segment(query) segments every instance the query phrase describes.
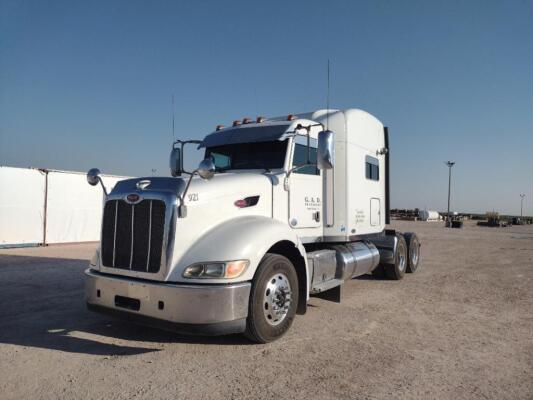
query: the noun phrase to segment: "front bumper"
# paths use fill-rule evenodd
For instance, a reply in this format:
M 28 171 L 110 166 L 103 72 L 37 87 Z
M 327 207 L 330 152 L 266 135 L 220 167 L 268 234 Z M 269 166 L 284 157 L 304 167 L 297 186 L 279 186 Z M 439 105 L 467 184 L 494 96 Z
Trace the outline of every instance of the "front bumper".
M 243 332 L 245 328 L 251 284 L 248 282 L 224 285 L 207 285 L 160 283 L 103 274 L 89 268 L 85 271 L 86 279 L 85 285 L 87 306 L 91 310 L 140 323 L 182 333 L 205 334 L 213 335 Z

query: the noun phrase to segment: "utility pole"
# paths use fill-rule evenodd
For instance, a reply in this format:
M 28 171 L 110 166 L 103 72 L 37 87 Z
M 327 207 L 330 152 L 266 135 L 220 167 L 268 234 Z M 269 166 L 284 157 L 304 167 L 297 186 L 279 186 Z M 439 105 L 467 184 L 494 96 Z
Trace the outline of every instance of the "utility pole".
M 450 204 L 451 184 L 451 170 L 455 163 L 456 162 L 448 161 L 444 163 L 448 166 L 449 170 L 449 179 L 448 194 L 448 198 L 447 217 L 446 227 L 451 227 L 450 212 Z
M 521 208 L 520 217 L 522 221 L 523 215 L 523 203 L 525 196 L 525 194 L 520 194 L 521 200 Z

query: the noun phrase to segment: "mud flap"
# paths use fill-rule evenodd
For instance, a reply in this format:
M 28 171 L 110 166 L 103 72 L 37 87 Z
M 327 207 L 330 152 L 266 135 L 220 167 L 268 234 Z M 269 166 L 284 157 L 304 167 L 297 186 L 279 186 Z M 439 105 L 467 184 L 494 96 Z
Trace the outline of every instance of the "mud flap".
M 341 292 L 342 284 L 331 289 L 318 293 L 311 295 L 314 297 L 322 298 L 322 299 L 338 303 L 342 302 L 341 301 Z

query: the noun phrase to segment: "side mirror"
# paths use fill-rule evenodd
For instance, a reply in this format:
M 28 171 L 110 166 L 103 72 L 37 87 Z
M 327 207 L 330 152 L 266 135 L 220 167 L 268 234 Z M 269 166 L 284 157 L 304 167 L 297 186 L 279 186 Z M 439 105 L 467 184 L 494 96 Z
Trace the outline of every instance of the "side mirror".
M 202 161 L 201 161 L 197 170 L 198 173 L 200 177 L 207 180 L 211 179 L 214 175 L 215 171 L 215 165 L 212 159 L 208 158 L 207 158 Z
M 87 182 L 92 186 L 94 186 L 100 183 L 104 192 L 104 193 L 107 197 L 107 191 L 101 178 L 101 174 L 100 170 L 96 168 L 91 168 L 87 173 Z
M 334 168 L 334 135 L 332 131 L 327 130 L 319 132 L 318 137 L 317 162 L 319 169 L 325 170 Z
M 100 181 L 100 177 L 101 173 L 99 169 L 95 168 L 91 168 L 87 173 L 87 182 L 92 186 L 93 186 L 97 185 Z
M 181 176 L 182 172 L 183 172 L 181 166 L 181 149 L 179 148 L 173 148 L 170 155 L 170 168 L 171 174 L 173 177 L 177 177 Z

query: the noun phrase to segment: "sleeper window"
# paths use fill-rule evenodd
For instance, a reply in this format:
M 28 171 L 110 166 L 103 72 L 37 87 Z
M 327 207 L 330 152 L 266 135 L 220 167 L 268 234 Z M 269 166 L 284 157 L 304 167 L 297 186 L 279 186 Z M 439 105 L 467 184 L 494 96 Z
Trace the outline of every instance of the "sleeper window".
M 366 174 L 366 178 L 370 180 L 379 181 L 379 161 L 376 157 L 366 156 L 365 168 Z

